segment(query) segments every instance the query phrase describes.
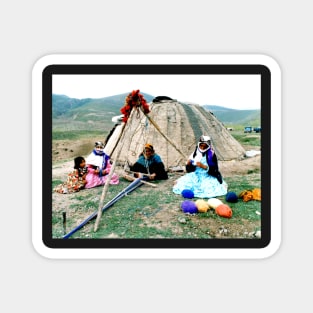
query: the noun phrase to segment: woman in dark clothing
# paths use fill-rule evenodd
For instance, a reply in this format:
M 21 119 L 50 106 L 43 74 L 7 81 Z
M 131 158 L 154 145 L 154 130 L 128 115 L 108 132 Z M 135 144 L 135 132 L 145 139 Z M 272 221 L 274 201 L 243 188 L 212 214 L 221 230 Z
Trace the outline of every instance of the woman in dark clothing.
M 130 167 L 131 171 L 135 172 L 134 177 L 141 177 L 143 176 L 150 180 L 163 180 L 168 179 L 167 171 L 166 173 L 165 169 L 164 164 L 159 155 L 155 153 L 153 146 L 150 144 L 146 144 L 143 151 L 134 165 Z

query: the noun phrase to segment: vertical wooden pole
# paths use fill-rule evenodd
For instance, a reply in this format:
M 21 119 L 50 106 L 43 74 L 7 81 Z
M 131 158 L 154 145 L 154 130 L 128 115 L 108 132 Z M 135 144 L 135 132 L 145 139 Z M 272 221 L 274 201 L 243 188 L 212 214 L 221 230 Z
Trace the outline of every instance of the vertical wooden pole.
M 122 149 L 124 140 L 125 134 L 124 135 L 125 127 L 126 123 L 124 123 L 123 128 L 120 135 L 119 139 L 117 141 L 116 145 L 120 144 L 119 148 L 115 156 L 115 160 L 114 160 L 110 170 L 110 172 L 105 183 L 101 197 L 99 205 L 98 210 L 97 216 L 94 228 L 95 233 L 98 229 L 99 224 L 102 214 L 102 209 L 104 200 L 107 193 L 110 182 L 116 166 L 116 161 L 118 158 Z
M 97 231 L 98 227 L 102 214 L 102 208 L 105 196 L 106 196 L 110 182 L 111 179 L 115 169 L 116 164 L 116 160 L 115 159 L 111 167 L 110 172 L 105 183 L 101 197 L 99 205 L 98 210 L 97 216 L 94 228 L 95 233 Z
M 105 183 L 101 197 L 99 205 L 98 210 L 97 216 L 94 228 L 95 233 L 97 231 L 98 227 L 102 214 L 102 208 L 105 197 L 107 193 L 111 178 L 112 178 L 116 165 L 116 161 L 118 158 L 120 153 L 123 146 L 122 142 L 121 143 L 119 149 L 116 154 L 115 159 L 111 167 L 110 172 Z M 117 143 L 117 146 L 121 140 L 122 141 L 122 136 L 124 140 L 124 135 L 125 123 L 124 125 L 121 134 L 121 135 Z

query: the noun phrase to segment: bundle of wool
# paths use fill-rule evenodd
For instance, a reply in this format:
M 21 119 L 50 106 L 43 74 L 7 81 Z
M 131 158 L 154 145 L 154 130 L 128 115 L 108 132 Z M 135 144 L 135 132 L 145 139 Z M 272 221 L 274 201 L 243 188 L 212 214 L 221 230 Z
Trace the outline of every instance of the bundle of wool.
M 186 213 L 193 214 L 198 212 L 198 210 L 196 204 L 192 201 L 186 200 L 182 202 L 181 207 L 183 212 Z
M 242 191 L 239 195 L 239 198 L 242 198 L 244 202 L 247 202 L 253 199 L 253 195 L 251 190 L 246 190 Z
M 207 199 L 209 200 L 207 201 L 210 208 L 216 209 L 217 206 L 221 204 L 223 204 L 223 202 L 216 198 L 209 198 L 211 199 Z
M 232 211 L 231 209 L 228 205 L 224 204 L 220 204 L 222 205 L 218 205 L 215 210 L 216 214 L 222 217 L 229 218 L 233 217 L 232 216 Z
M 260 188 L 256 188 L 252 190 L 245 190 L 240 193 L 238 197 L 243 199 L 244 203 L 245 202 L 252 200 L 256 200 L 261 201 L 261 190 Z
M 208 202 L 202 199 L 197 199 L 199 200 L 196 200 L 195 204 L 196 204 L 198 211 L 199 212 L 203 213 L 207 212 L 210 208 L 208 203 L 206 203 Z
M 228 202 L 234 203 L 238 202 L 238 197 L 236 193 L 231 191 L 227 192 L 227 193 L 225 197 L 225 200 Z
M 252 190 L 253 198 L 253 200 L 256 200 L 261 201 L 261 190 L 260 188 L 256 188 Z
M 185 198 L 189 198 L 190 199 L 194 198 L 194 193 L 193 191 L 188 189 L 184 189 L 181 194 L 183 194 L 181 195 Z

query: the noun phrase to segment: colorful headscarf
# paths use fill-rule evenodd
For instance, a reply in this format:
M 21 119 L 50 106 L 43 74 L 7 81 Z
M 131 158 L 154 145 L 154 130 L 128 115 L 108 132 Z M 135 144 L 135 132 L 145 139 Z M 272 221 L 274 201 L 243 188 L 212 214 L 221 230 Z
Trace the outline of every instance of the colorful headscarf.
M 154 148 L 153 148 L 152 144 L 147 143 L 146 145 L 145 143 L 144 149 L 148 149 L 152 151 L 153 152 L 154 152 Z

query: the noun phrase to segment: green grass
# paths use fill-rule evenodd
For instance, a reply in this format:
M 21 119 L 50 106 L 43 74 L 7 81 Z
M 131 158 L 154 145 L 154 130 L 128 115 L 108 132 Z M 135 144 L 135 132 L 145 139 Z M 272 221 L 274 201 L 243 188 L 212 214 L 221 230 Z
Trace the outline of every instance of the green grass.
M 102 131 L 78 130 L 62 131 L 54 130 L 52 134 L 52 140 L 78 140 L 84 138 L 93 138 L 102 137 L 106 135 Z
M 180 207 L 184 198 L 175 194 L 169 189 L 160 193 L 146 186 L 141 186 L 128 195 L 117 201 L 114 205 L 103 212 L 99 225 L 98 231 L 94 232 L 95 219 L 73 234 L 71 238 L 140 238 L 215 238 L 218 227 L 241 227 L 246 228 L 246 224 L 253 225 L 247 232 L 260 230 L 260 216 L 255 212 L 261 212 L 261 203 L 257 201 L 244 202 L 240 199 L 236 204 L 230 204 L 233 214 L 232 219 L 226 219 L 217 215 L 212 209 L 205 213 L 198 213 L 194 215 L 183 214 Z M 92 214 L 97 211 L 103 188 L 98 187 L 91 190 L 84 190 L 76 194 L 63 195 L 73 197 L 73 203 L 63 210 L 67 212 L 67 232 L 71 230 Z M 250 175 L 229 177 L 226 179 L 230 190 L 239 194 L 242 190 L 260 187 L 260 174 L 251 174 Z M 64 235 L 62 216 L 62 210 L 56 210 L 52 212 L 53 232 L 53 237 L 59 238 Z M 114 197 L 130 183 L 121 178 L 120 184 L 109 188 L 104 205 Z M 224 197 L 218 197 L 223 203 L 227 203 Z M 239 236 L 244 236 L 242 231 Z
M 243 127 L 239 129 L 235 129 L 229 133 L 240 143 L 244 146 L 256 146 L 260 147 L 261 143 L 261 133 L 254 133 L 256 132 L 248 133 L 244 133 L 243 129 Z
M 230 204 L 225 201 L 225 197 L 218 197 L 223 203 L 227 203 L 232 208 L 233 214 L 232 218 L 226 219 L 217 215 L 212 209 L 205 213 L 199 213 L 192 215 L 184 214 L 181 210 L 182 197 L 173 193 L 171 187 L 161 190 L 146 186 L 141 186 L 128 195 L 119 200 L 111 207 L 103 212 L 97 232 L 94 232 L 95 219 L 90 222 L 71 236 L 71 238 L 179 238 L 221 238 L 220 229 L 228 228 L 230 238 L 247 238 L 252 233 L 260 230 L 261 220 L 261 202 L 257 201 L 244 202 L 240 199 L 236 204 Z M 78 193 L 69 195 L 59 195 L 70 201 L 59 204 L 59 208 L 54 208 L 52 212 L 52 238 L 60 238 L 64 235 L 63 220 L 63 211 L 67 214 L 66 232 L 70 231 L 92 214 L 98 210 L 103 187 L 99 187 L 88 190 L 83 190 Z M 260 170 L 249 170 L 245 175 L 233 175 L 225 178 L 228 185 L 228 190 L 234 192 L 238 195 L 241 191 L 261 188 L 261 175 Z M 243 127 L 239 127 L 230 133 L 243 145 L 260 147 L 261 134 L 247 134 L 243 132 Z M 121 178 L 119 185 L 109 187 L 103 206 L 131 183 Z M 84 132 L 64 132 L 55 133 L 56 138 L 76 136 L 87 136 Z M 61 180 L 52 180 L 52 188 L 61 183 Z M 163 182 L 155 182 L 161 186 Z M 95 133 L 89 135 L 95 137 Z

